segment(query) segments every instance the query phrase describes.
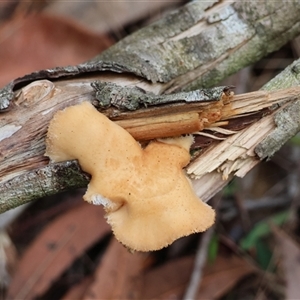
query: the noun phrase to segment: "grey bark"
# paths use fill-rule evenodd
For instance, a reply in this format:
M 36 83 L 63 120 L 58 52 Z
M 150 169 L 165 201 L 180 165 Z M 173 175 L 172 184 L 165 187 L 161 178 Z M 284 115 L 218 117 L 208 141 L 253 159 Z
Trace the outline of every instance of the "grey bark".
M 193 1 L 180 9 L 168 15 L 158 22 L 145 28 L 126 38 L 97 57 L 84 64 L 72 67 L 38 71 L 17 79 L 0 91 L 0 111 L 5 115 L 13 114 L 15 109 L 14 100 L 15 90 L 33 81 L 40 79 L 62 79 L 67 76 L 77 78 L 81 75 L 100 73 L 113 72 L 115 79 L 119 77 L 118 73 L 130 73 L 141 78 L 151 86 L 156 86 L 159 93 L 169 93 L 181 90 L 189 90 L 201 87 L 213 86 L 226 77 L 242 68 L 255 62 L 267 54 L 276 50 L 300 33 L 300 1 L 241 1 L 233 3 L 228 1 Z M 62 186 L 52 183 L 61 181 L 61 173 L 56 172 L 57 164 L 51 164 L 36 171 L 28 167 L 28 172 L 18 176 L 17 172 L 13 178 L 4 181 L 0 179 L 0 212 L 45 195 L 52 194 L 71 187 L 80 187 L 86 184 L 87 180 L 78 170 L 73 172 L 80 179 L 71 183 L 67 180 Z M 31 135 L 33 145 L 38 138 L 40 140 L 37 152 L 42 157 L 44 148 L 41 143 L 46 131 L 45 123 L 40 136 Z M 4 163 L 11 156 L 22 156 L 22 153 L 12 151 L 4 155 L 0 151 L 0 164 Z M 86 94 L 88 98 L 93 98 L 92 89 L 85 89 L 76 93 Z M 277 85 L 287 86 L 287 80 L 277 77 Z M 44 172 L 46 167 L 52 176 L 41 177 L 39 172 Z M 75 102 L 73 94 L 72 102 L 60 103 L 60 108 Z M 69 163 L 60 164 L 61 169 L 67 168 Z M 55 110 L 47 115 L 47 119 L 52 116 Z M 23 113 L 30 115 L 30 111 L 23 110 Z M 28 180 L 32 183 L 29 187 Z
M 140 108 L 165 104 L 181 103 L 183 102 L 187 103 L 204 102 L 211 102 L 220 100 L 224 92 L 230 93 L 230 87 L 226 86 L 216 87 L 208 89 L 199 89 L 189 92 L 184 92 L 168 94 L 156 95 L 154 93 L 148 92 L 148 93 L 142 89 L 134 87 L 132 88 L 128 87 L 124 87 L 111 83 L 97 81 L 91 83 L 91 85 L 95 91 L 95 97 L 99 104 L 99 108 L 104 108 L 114 107 L 121 111 L 123 110 L 135 111 Z
M 77 161 L 66 161 L 68 162 L 58 163 L 28 172 L 16 177 L 1 184 L 0 192 L 1 196 L 0 201 L 1 212 L 3 212 L 39 198 L 52 195 L 61 192 L 77 188 L 86 187 L 89 181 L 89 176 L 81 171 Z M 14 196 L 12 197 L 8 195 L 11 190 L 10 194 Z
M 274 117 L 274 121 L 276 125 L 276 129 L 268 136 L 256 147 L 255 151 L 260 159 L 270 158 L 277 151 L 291 138 L 298 132 L 300 131 L 300 99 L 281 109 L 276 113 Z M 275 90 L 284 87 L 300 86 L 300 60 L 297 60 L 283 71 L 280 75 L 276 77 L 267 84 L 261 89 L 266 90 Z
M 181 89 L 193 89 L 197 87 L 207 87 L 215 85 L 224 78 L 234 73 L 240 69 L 255 62 L 272 51 L 278 49 L 293 37 L 299 34 L 300 22 L 300 1 L 238 1 L 233 3 L 228 1 L 194 1 L 158 22 L 126 38 L 97 57 L 92 62 L 98 59 L 112 61 L 131 69 L 137 74 L 154 82 L 158 81 L 166 83 L 164 91 L 169 92 Z
M 213 86 L 229 75 L 257 61 L 265 55 L 278 49 L 300 33 L 300 1 L 235 1 L 209 1 L 193 1 L 169 14 L 156 23 L 144 28 L 129 36 L 88 62 L 81 65 L 38 71 L 15 80 L 0 92 L 0 110 L 7 108 L 13 96 L 12 90 L 17 86 L 23 86 L 37 79 L 55 79 L 68 76 L 76 76 L 92 72 L 100 72 L 111 71 L 117 73 L 128 72 L 146 79 L 154 83 L 159 82 L 163 83 L 162 91 L 168 93 L 180 90 L 188 90 Z

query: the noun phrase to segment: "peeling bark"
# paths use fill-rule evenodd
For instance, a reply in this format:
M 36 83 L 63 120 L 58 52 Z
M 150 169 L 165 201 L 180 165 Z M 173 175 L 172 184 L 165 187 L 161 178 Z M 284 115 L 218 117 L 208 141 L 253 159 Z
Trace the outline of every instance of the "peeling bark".
M 227 0 L 219 1 L 211 0 L 209 1 L 193 1 L 169 14 L 157 22 L 140 30 L 124 39 L 88 62 L 75 66 L 63 67 L 35 72 L 15 80 L 4 89 L 0 90 L 0 111 L 7 108 L 13 96 L 12 90 L 24 86 L 34 80 L 45 79 L 56 79 L 98 72 L 130 73 L 153 83 L 160 83 L 159 92 L 169 93 L 181 90 L 189 90 L 214 86 L 223 79 L 246 66 L 254 63 L 264 56 L 278 49 L 300 33 L 300 4 L 298 0 L 288 1 L 240 1 L 234 2 Z

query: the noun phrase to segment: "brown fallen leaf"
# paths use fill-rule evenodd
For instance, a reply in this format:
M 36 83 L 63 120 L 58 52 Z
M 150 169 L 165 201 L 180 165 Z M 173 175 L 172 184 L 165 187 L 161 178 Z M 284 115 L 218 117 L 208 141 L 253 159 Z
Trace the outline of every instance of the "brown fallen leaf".
M 92 283 L 93 281 L 93 277 L 91 276 L 87 276 L 77 284 L 71 287 L 70 289 L 64 296 L 61 300 L 81 300 L 84 296 L 87 290 Z
M 280 260 L 284 274 L 286 284 L 285 294 L 286 299 L 299 299 L 300 297 L 299 285 L 300 279 L 300 248 L 298 244 L 294 241 L 292 237 L 287 234 L 282 230 L 275 226 L 272 226 L 272 230 L 275 236 L 277 242 L 277 246 L 279 249 L 279 253 L 281 260 Z
M 83 202 L 80 206 L 75 208 L 64 214 L 56 219 L 46 227 L 29 247 L 21 259 L 8 290 L 7 299 L 32 299 L 42 294 L 51 286 L 52 282 L 64 272 L 71 264 L 76 259 L 87 249 L 97 241 L 110 232 L 110 228 L 105 221 L 102 207 L 97 206 L 93 206 Z
M 19 250 L 20 254 L 22 254 L 40 232 L 52 221 L 59 216 L 72 209 L 78 206 L 82 205 L 82 197 L 83 193 L 79 191 L 74 193 L 64 193 L 59 195 L 59 198 L 56 194 L 50 197 L 45 201 L 41 200 L 33 203 L 15 220 L 9 226 L 9 234 L 11 238 L 14 242 Z M 50 203 L 46 206 L 45 202 Z
M 238 282 L 246 276 L 254 272 L 255 272 L 255 268 L 248 263 L 243 259 L 236 256 L 218 256 L 216 260 L 213 265 L 209 265 L 205 268 L 204 272 L 204 276 L 201 284 L 197 299 L 217 299 L 229 292 Z
M 143 253 L 131 253 L 114 238 L 113 238 L 96 272 L 95 280 L 88 290 L 84 298 L 85 300 L 92 299 L 136 299 L 135 290 L 130 287 L 134 286 L 133 281 L 141 272 L 144 266 L 145 259 L 147 255 Z
M 94 33 L 86 29 L 70 19 L 63 18 L 62 16 L 58 17 L 41 13 L 41 14 L 20 15 L 2 25 L 0 29 L 0 63 L 1 67 L 0 82 L 0 87 L 6 84 L 13 79 L 25 74 L 38 70 L 52 67 L 70 65 L 75 65 L 89 59 L 98 54 L 113 44 L 113 40 L 106 35 Z
M 135 283 L 135 294 L 138 296 L 134 299 L 181 299 L 191 275 L 192 269 L 193 269 L 194 257 L 190 256 L 171 261 L 170 261 L 162 266 L 144 273 Z M 235 284 L 245 276 L 255 271 L 254 268 L 240 258 L 235 256 L 230 257 L 226 256 L 219 256 L 213 265 L 205 267 L 204 274 L 199 292 L 198 293 L 197 299 L 216 299 L 228 292 Z
M 193 256 L 190 256 L 170 261 L 166 263 L 161 266 L 151 270 L 145 273 L 136 280 L 132 289 L 136 288 L 135 294 L 137 295 L 135 299 L 181 299 L 184 291 L 185 287 L 189 280 L 191 272 L 193 268 L 194 258 Z

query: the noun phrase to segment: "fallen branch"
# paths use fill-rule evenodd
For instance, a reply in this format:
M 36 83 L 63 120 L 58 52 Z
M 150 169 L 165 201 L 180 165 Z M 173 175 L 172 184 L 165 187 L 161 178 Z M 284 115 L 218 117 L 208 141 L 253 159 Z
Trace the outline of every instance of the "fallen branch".
M 215 126 L 219 124 L 218 128 L 227 127 L 233 122 L 237 127 L 237 119 L 242 119 L 240 123 L 245 127 L 244 121 L 245 114 L 249 115 L 247 123 L 248 127 L 233 134 L 221 142 L 216 141 L 197 157 L 192 162 L 187 168 L 187 173 L 194 178 L 198 178 L 194 182 L 199 195 L 206 201 L 218 191 L 234 175 L 242 177 L 255 165 L 260 161 L 253 150 L 275 127 L 273 117 L 277 108 L 283 105 L 278 111 L 290 103 L 296 105 L 300 95 L 300 87 L 294 86 L 278 91 L 261 91 L 238 95 L 223 95 L 222 99 L 213 103 L 179 103 L 168 105 L 162 109 L 153 108 L 130 112 L 123 112 L 116 117 L 121 126 L 139 134 L 139 128 L 143 127 L 147 133 L 147 122 L 152 118 L 156 110 L 162 112 L 165 120 L 160 123 L 161 128 L 169 128 L 168 120 L 178 116 L 178 107 L 185 109 L 184 116 L 196 113 L 198 122 L 203 122 L 203 116 L 207 117 L 213 113 L 214 118 L 206 124 L 206 129 L 217 130 Z M 42 196 L 59 192 L 70 188 L 81 187 L 87 184 L 88 178 L 77 169 L 72 170 L 71 177 L 65 177 L 66 182 L 61 182 L 62 175 L 67 176 L 61 172 L 67 165 L 60 164 L 61 169 L 54 164 L 48 166 L 48 161 L 44 156 L 44 138 L 48 123 L 56 111 L 70 105 L 87 100 L 94 102 L 93 91 L 87 83 L 84 90 L 88 92 L 79 95 L 74 82 L 62 82 L 55 84 L 48 81 L 38 81 L 24 88 L 15 104 L 14 115 L 10 113 L 2 115 L 1 122 L 19 130 L 4 138 L 1 142 L 1 153 L 5 153 L 7 157 L 0 167 L 1 180 L 0 185 L 1 200 L 0 209 L 4 211 Z M 195 132 L 192 127 L 182 132 L 181 122 L 173 122 L 174 128 L 166 134 L 174 137 L 181 129 L 181 134 Z M 258 121 L 255 113 L 263 111 L 266 116 L 261 115 Z M 290 68 L 282 74 L 282 80 L 286 80 L 287 72 Z M 27 139 L 20 143 L 20 136 Z M 273 107 L 273 110 L 264 111 L 264 109 Z M 34 117 L 37 115 L 44 116 L 39 119 Z M 47 92 L 36 93 L 40 89 Z M 252 120 L 253 124 L 249 127 L 248 123 Z M 82 83 L 78 84 L 82 92 Z M 41 178 L 40 174 L 49 174 Z M 23 158 L 27 156 L 28 164 Z M 129 118 L 132 114 L 136 118 Z M 144 135 L 142 139 L 147 139 Z M 151 134 L 148 138 L 152 138 Z
M 44 138 L 47 126 L 55 111 L 86 100 L 94 103 L 95 97 L 91 82 L 96 80 L 140 87 L 147 91 L 157 94 L 168 93 L 179 90 L 212 85 L 243 67 L 256 61 L 264 55 L 278 48 L 300 32 L 299 20 L 299 1 L 279 2 L 244 2 L 214 1 L 208 2 L 194 1 L 176 12 L 167 16 L 161 21 L 127 38 L 98 57 L 85 64 L 79 66 L 40 71 L 15 80 L 0 91 L 0 109 L 1 113 L 0 126 L 0 212 L 49 194 L 86 184 L 88 178 L 74 170 L 80 180 L 62 186 L 52 183 L 61 181 L 61 173 L 54 171 L 56 164 L 48 165 L 48 160 L 44 156 Z M 235 97 L 229 101 L 222 101 L 197 106 L 196 110 L 192 109 L 193 103 L 167 106 L 168 117 L 157 122 L 162 125 L 153 136 L 145 136 L 147 125 L 146 119 L 138 117 L 138 112 L 133 112 L 127 120 L 123 114 L 110 117 L 123 126 L 140 132 L 139 126 L 146 128 L 137 138 L 142 140 L 155 138 L 172 114 L 175 119 L 175 129 L 177 121 L 197 125 L 197 129 L 189 124 L 183 131 L 176 131 L 173 127 L 163 135 L 188 133 L 210 127 L 212 131 L 203 133 L 213 135 L 212 139 L 224 139 L 224 133 L 239 131 L 222 142 L 214 142 L 205 150 L 194 149 L 193 161 L 187 169 L 188 174 L 201 179 L 195 181 L 195 186 L 203 200 L 209 200 L 226 182 L 221 177 L 230 179 L 235 175 L 242 176 L 259 161 L 254 151 L 256 146 L 255 142 L 245 143 L 252 136 L 256 138 L 256 143 L 260 143 L 264 137 L 274 131 L 273 115 L 276 111 L 268 110 L 271 104 L 285 102 L 292 102 L 299 98 L 296 90 L 286 90 L 287 95 L 274 93 L 270 94 L 260 93 Z M 279 77 L 265 90 L 289 88 L 299 84 L 299 61 Z M 269 129 L 258 139 L 255 132 L 262 130 L 257 124 L 263 127 L 267 124 Z M 209 158 L 213 158 L 213 167 L 207 171 L 203 168 Z M 236 127 L 232 130 L 235 115 L 243 117 Z M 51 177 L 40 177 L 45 167 L 49 169 Z M 269 147 L 264 145 L 261 157 L 269 156 L 265 149 Z M 290 134 L 286 132 L 281 139 L 281 145 Z M 162 107 L 153 108 L 152 112 L 155 110 L 163 112 Z M 182 108 L 186 105 L 187 109 L 181 116 Z M 62 80 L 67 76 L 74 76 L 69 80 Z M 56 79 L 55 83 L 44 79 Z M 219 156 L 228 150 L 228 155 Z M 170 112 L 171 106 L 177 114 Z M 244 127 L 253 122 L 249 129 Z M 65 163 L 61 168 L 67 167 L 69 163 Z M 232 28 L 238 29 L 233 35 Z M 16 90 L 23 87 L 21 91 Z
M 38 71 L 14 80 L 0 91 L 0 111 L 8 108 L 14 96 L 13 91 L 34 81 L 44 79 L 55 80 L 83 75 L 92 77 L 96 74 L 107 72 L 105 81 L 114 81 L 119 79 L 116 73 L 126 73 L 129 80 L 142 81 L 146 87 L 150 82 L 154 84 L 153 88 L 157 94 L 186 90 L 194 90 L 200 87 L 209 87 L 217 85 L 221 80 L 243 68 L 256 62 L 266 55 L 278 49 L 300 33 L 300 1 L 239 1 L 233 2 L 228 0 L 220 1 L 210 0 L 205 2 L 199 1 L 193 1 L 167 15 L 160 20 L 142 29 L 127 37 L 98 56 L 83 64 Z

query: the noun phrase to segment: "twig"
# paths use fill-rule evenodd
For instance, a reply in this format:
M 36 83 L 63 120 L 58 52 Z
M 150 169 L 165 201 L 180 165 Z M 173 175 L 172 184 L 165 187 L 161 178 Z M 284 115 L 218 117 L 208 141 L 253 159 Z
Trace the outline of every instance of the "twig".
M 244 200 L 244 207 L 247 212 L 248 210 L 248 213 L 257 211 L 258 210 L 263 210 L 277 208 L 286 206 L 291 204 L 292 200 L 292 198 L 285 193 L 283 191 L 280 195 L 274 196 L 267 196 L 260 198 L 260 201 L 255 200 L 250 198 Z M 220 213 L 220 217 L 222 221 L 226 221 L 227 222 L 231 220 L 236 217 L 239 213 L 237 209 L 230 204 L 223 201 L 223 205 L 221 206 L 222 212 Z
M 214 226 L 213 226 L 203 234 L 202 238 L 199 244 L 195 260 L 194 268 L 188 286 L 184 295 L 183 300 L 189 300 L 196 299 L 196 296 L 201 283 L 202 276 L 202 272 L 207 256 L 208 246 L 212 237 L 212 235 L 214 231 Z

